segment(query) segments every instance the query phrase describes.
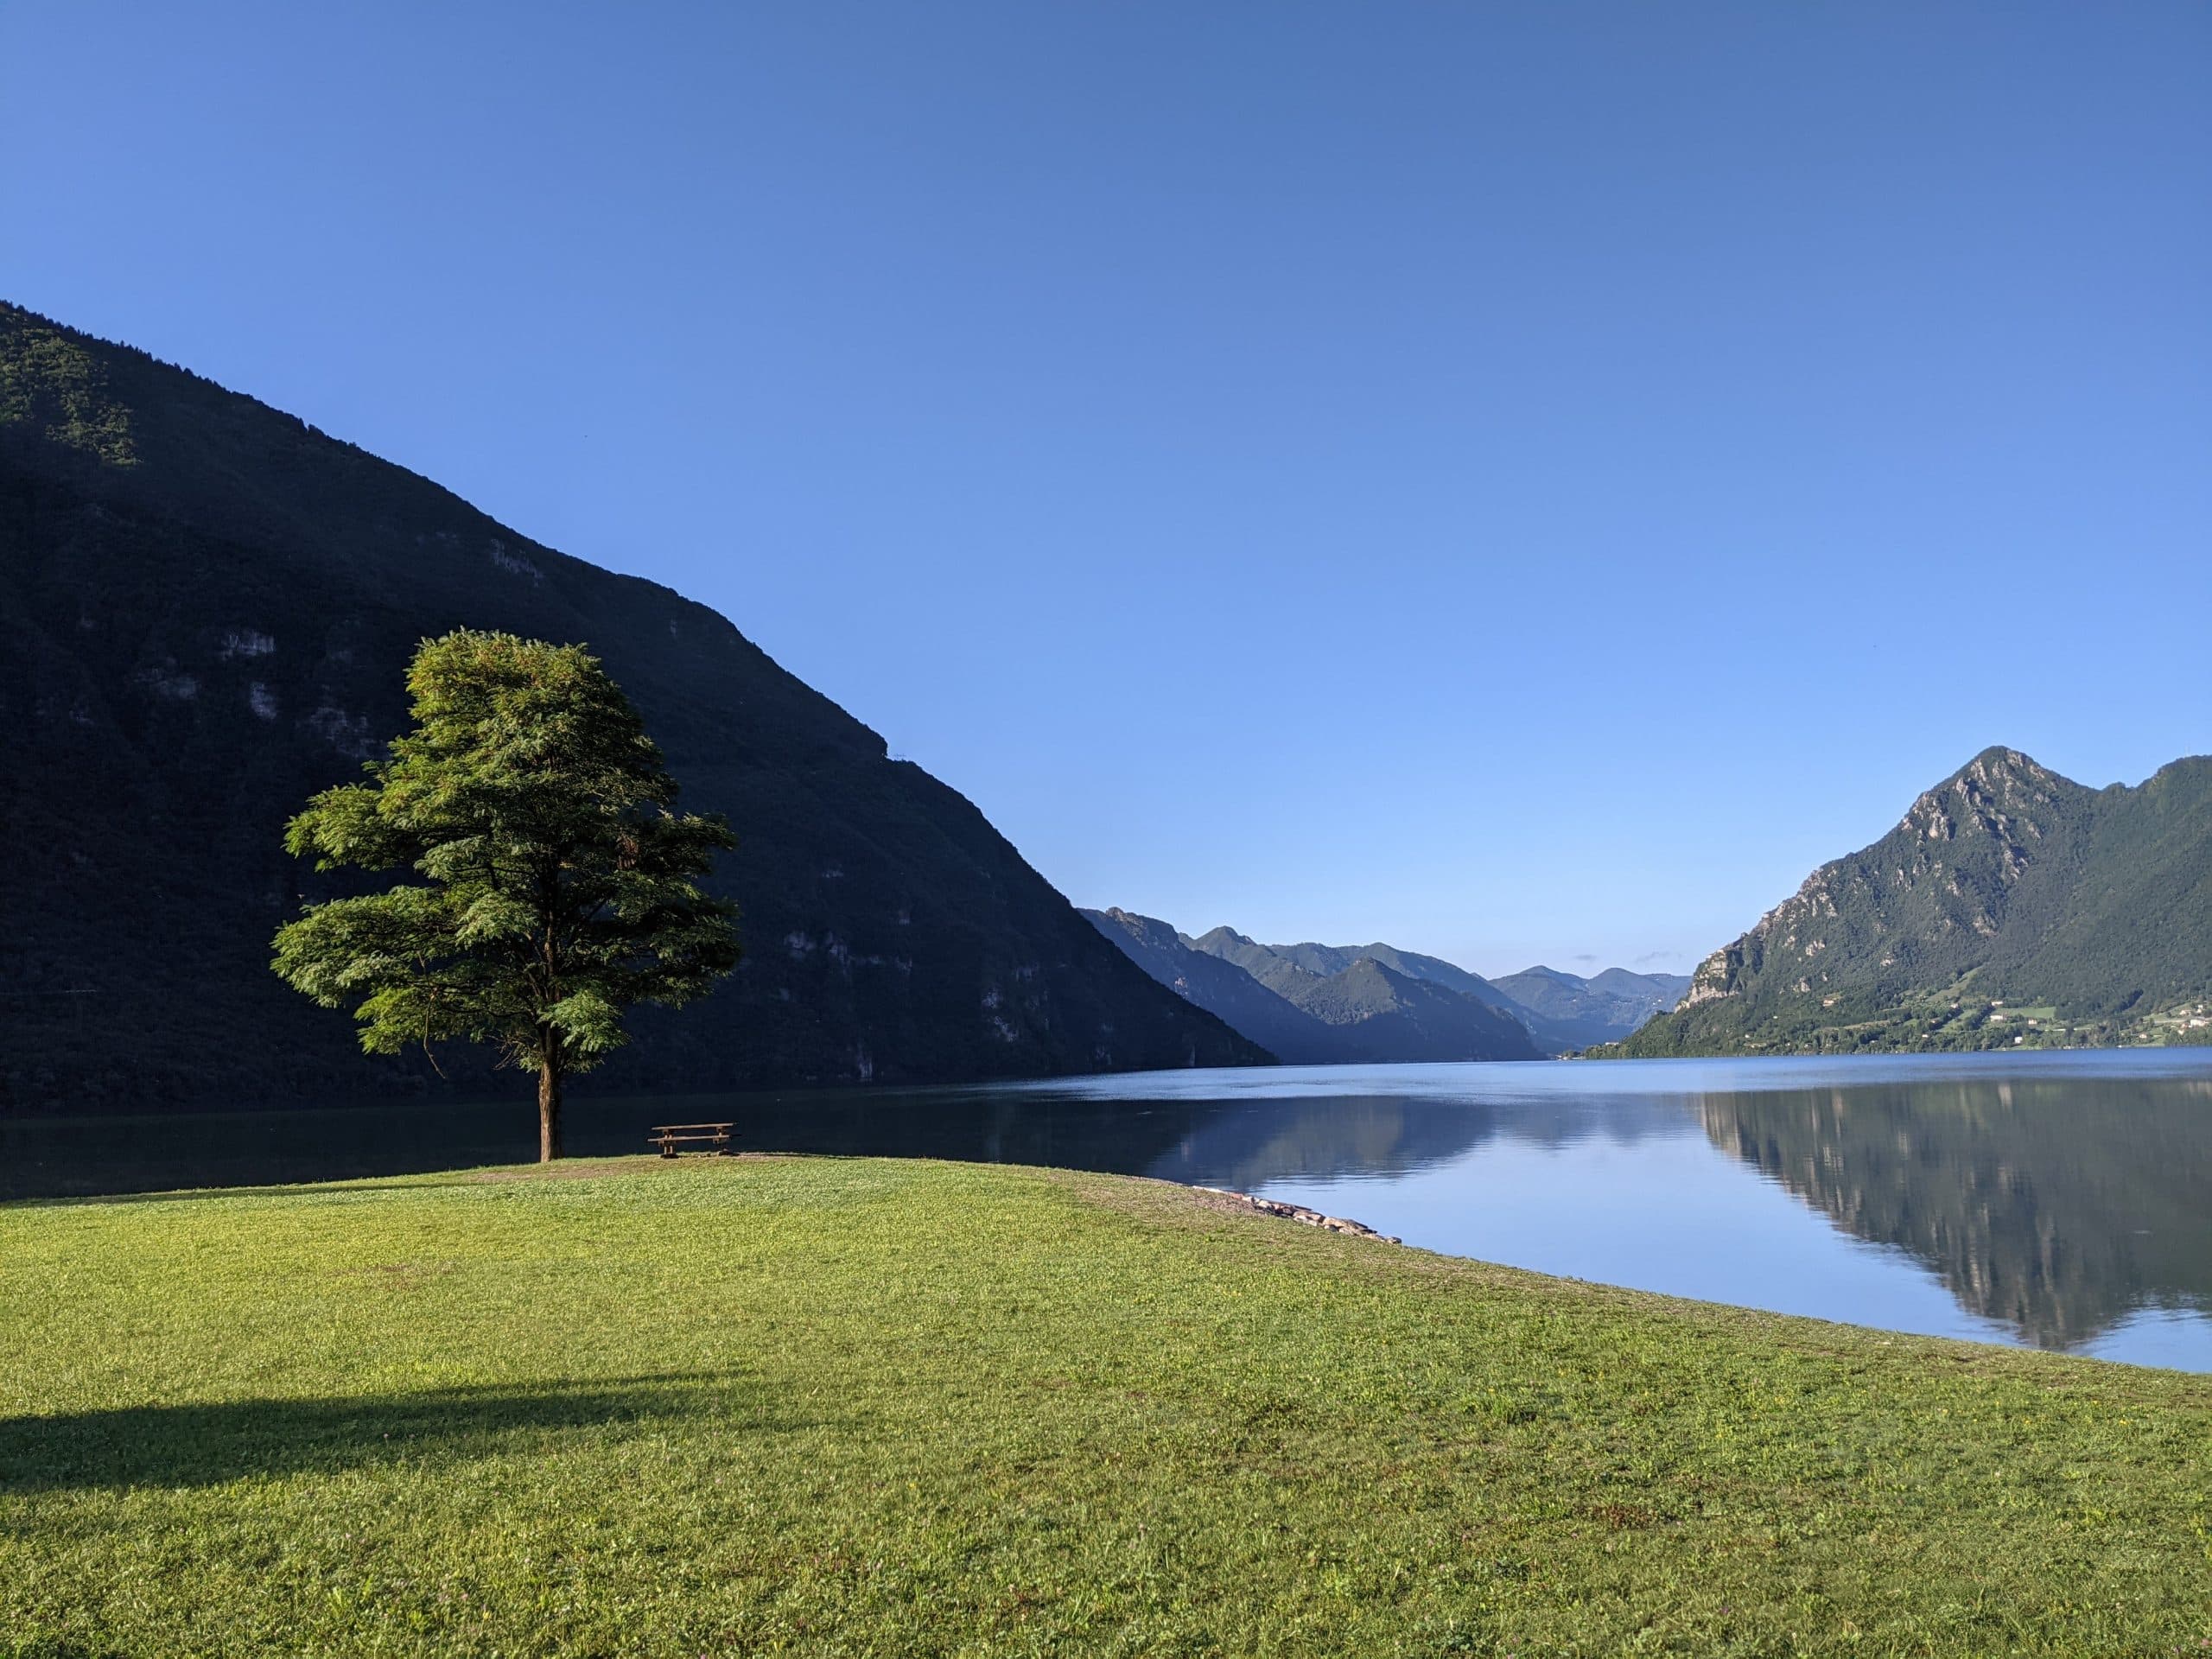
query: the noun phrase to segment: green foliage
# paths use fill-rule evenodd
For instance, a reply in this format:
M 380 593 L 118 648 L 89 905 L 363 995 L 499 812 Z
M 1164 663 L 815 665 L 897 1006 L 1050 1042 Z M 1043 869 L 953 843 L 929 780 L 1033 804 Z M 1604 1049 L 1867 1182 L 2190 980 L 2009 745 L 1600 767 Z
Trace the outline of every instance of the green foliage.
M 325 790 L 287 827 L 286 847 L 321 869 L 412 870 L 420 880 L 313 906 L 276 935 L 276 972 L 324 1007 L 353 1006 L 365 1049 L 377 1054 L 455 1038 L 494 1045 L 509 1065 L 556 1072 L 588 1071 L 626 1040 L 621 1011 L 640 1001 L 677 1006 L 702 995 L 738 961 L 731 904 L 708 897 L 695 883 L 734 840 L 721 818 L 676 813 L 677 789 L 633 708 L 596 660 L 582 649 L 464 630 L 422 644 L 408 675 L 415 728 L 391 744 L 390 760 L 368 764 L 371 782 Z
M 2177 760 L 2138 788 L 2086 789 L 2011 751 L 1993 748 L 1918 799 L 1888 836 L 1815 871 L 1796 894 L 1699 968 L 1687 1003 L 1604 1052 L 1643 1056 L 1737 1052 L 1919 1051 L 2202 1041 L 2212 1033 L 2212 758 Z
M 105 372 L 93 354 L 58 328 L 34 326 L 0 334 L 0 425 L 16 424 L 33 429 L 47 442 L 86 454 L 107 465 L 128 468 L 137 461 L 128 410 L 109 393 Z
M 2210 1638 L 2212 1378 L 1884 1333 L 1653 1297 L 1429 1255 L 1224 1210 L 1167 1184 L 1014 1168 L 866 1160 L 702 1160 L 571 1167 L 560 1180 L 508 1172 L 0 1210 L 0 1654 L 692 1655 L 2046 1655 L 2194 1654 Z

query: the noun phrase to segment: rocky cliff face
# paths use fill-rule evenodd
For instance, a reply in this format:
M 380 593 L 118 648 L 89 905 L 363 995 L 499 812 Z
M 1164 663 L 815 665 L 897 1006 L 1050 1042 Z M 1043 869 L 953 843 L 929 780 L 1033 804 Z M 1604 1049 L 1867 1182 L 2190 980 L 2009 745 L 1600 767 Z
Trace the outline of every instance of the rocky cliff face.
M 1919 796 L 1894 830 L 1874 846 L 1815 869 L 1793 897 L 1765 915 L 1747 934 L 1700 963 L 1684 1001 L 1686 1007 L 1745 993 L 1767 971 L 1796 972 L 1808 993 L 1815 983 L 1834 983 L 1840 969 L 1866 969 L 1884 973 L 1909 958 L 1922 966 L 1973 956 L 1968 939 L 1994 939 L 2001 929 L 2012 891 L 2043 855 L 2063 859 L 2073 852 L 2094 793 L 2055 774 L 2015 750 L 1991 749 L 1941 785 Z
M 401 673 L 417 640 L 464 625 L 590 645 L 636 701 L 694 808 L 726 812 L 743 842 L 719 877 L 742 907 L 747 960 L 724 988 L 677 1019 L 641 1018 L 639 1044 L 600 1077 L 607 1089 L 969 1077 L 1256 1060 L 1261 1052 L 1215 1019 L 1153 982 L 1097 934 L 959 794 L 912 765 L 888 759 L 880 736 L 779 668 L 725 619 L 655 584 L 609 573 L 530 541 L 428 481 L 181 370 L 0 306 L 0 836 L 22 855 L 0 861 L 0 1109 L 435 1088 L 423 1060 L 365 1062 L 343 1016 L 312 1007 L 268 972 L 270 934 L 301 899 L 328 890 L 281 850 L 281 827 L 312 791 L 346 779 L 406 721 Z M 489 1081 L 464 1052 L 443 1057 L 466 1087 Z

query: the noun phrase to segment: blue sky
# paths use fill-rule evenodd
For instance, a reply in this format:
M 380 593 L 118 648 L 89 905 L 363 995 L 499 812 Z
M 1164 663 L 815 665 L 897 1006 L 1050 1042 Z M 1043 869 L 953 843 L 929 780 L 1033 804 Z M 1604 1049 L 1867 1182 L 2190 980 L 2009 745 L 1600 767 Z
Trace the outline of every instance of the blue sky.
M 124 8 L 15 0 L 0 19 L 0 295 L 187 365 L 437 479 L 540 541 L 693 594 L 970 798 L 1071 897 L 1276 938 L 1388 939 L 1501 973 L 1538 961 L 1686 969 L 1987 743 L 2008 742 L 2090 784 L 2130 781 L 2212 742 L 2212 7 L 2136 5 L 1093 5 Z

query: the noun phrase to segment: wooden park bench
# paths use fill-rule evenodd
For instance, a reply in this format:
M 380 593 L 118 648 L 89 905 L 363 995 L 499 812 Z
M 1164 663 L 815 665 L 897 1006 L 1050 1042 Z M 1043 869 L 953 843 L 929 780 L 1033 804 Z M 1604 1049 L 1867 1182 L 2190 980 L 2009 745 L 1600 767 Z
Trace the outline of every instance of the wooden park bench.
M 656 1126 L 651 1129 L 649 1139 L 658 1148 L 661 1158 L 679 1157 L 687 1146 L 715 1155 L 728 1155 L 732 1141 L 733 1122 Z

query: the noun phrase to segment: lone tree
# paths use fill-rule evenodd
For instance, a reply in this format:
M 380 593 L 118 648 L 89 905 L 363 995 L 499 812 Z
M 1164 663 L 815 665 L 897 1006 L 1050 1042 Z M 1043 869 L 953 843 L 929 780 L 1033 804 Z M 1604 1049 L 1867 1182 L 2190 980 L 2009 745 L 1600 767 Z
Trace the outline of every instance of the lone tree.
M 627 1040 L 622 1012 L 640 1001 L 677 1006 L 708 991 L 738 960 L 734 906 L 704 894 L 694 882 L 734 840 L 721 817 L 676 813 L 677 786 L 625 694 L 583 648 L 462 630 L 421 645 L 408 671 L 415 726 L 367 769 L 372 781 L 323 791 L 287 826 L 286 847 L 321 870 L 411 868 L 417 878 L 379 893 L 314 905 L 275 935 L 275 971 L 324 1007 L 353 1006 L 365 1051 L 381 1054 L 456 1037 L 497 1046 L 502 1063 L 538 1072 L 541 1161 L 560 1157 L 563 1078 L 591 1067 Z

